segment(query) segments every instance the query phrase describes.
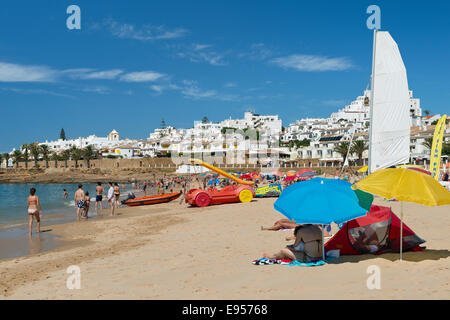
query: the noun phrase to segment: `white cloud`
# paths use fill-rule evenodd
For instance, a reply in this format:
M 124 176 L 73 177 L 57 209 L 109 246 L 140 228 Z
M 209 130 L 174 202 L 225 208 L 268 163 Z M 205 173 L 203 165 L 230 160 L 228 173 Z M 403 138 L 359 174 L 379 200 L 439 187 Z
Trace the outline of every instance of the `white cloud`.
M 63 73 L 68 74 L 71 78 L 76 79 L 82 79 L 86 80 L 93 79 L 102 79 L 111 80 L 116 79 L 119 75 L 123 73 L 123 70 L 117 69 L 98 71 L 94 69 L 85 68 L 82 68 L 78 69 L 74 69 L 64 70 Z
M 244 53 L 239 54 L 238 57 L 243 58 L 247 58 L 251 60 L 255 60 L 260 61 L 265 60 L 273 56 L 274 52 L 266 47 L 264 43 L 255 43 L 257 44 L 252 44 L 249 51 Z
M 217 95 L 217 92 L 214 90 L 203 90 L 199 88 L 196 86 L 189 86 L 181 89 L 181 93 L 186 97 L 196 99 L 211 98 Z
M 213 47 L 212 45 L 208 44 L 194 44 L 193 50 L 194 49 L 196 51 L 198 51 Z
M 14 64 L 10 63 L 6 63 L 0 62 L 0 82 L 50 82 L 55 81 L 58 76 L 58 72 L 46 66 L 34 66 Z
M 130 82 L 150 82 L 155 81 L 165 76 L 166 75 L 157 72 L 151 71 L 142 71 L 140 72 L 133 72 L 127 73 L 121 76 L 120 79 L 121 81 Z
M 184 49 L 183 48 L 183 52 L 176 53 L 178 57 L 185 58 L 189 59 L 191 62 L 198 63 L 205 62 L 215 66 L 223 66 L 228 64 L 224 60 L 226 53 L 219 53 L 210 49 L 214 46 L 207 44 L 194 44 Z
M 158 93 L 162 93 L 163 92 L 165 88 L 163 86 L 159 85 L 153 85 L 151 86 L 150 87 L 150 88 Z
M 107 87 L 102 86 L 99 86 L 95 87 L 87 87 L 82 89 L 83 92 L 93 93 L 102 94 L 108 94 L 112 91 Z
M 31 89 L 11 88 L 1 88 L 1 90 L 6 91 L 12 92 L 20 94 L 31 94 L 48 95 L 60 97 L 73 98 L 74 98 L 74 96 L 43 89 Z
M 313 72 L 316 71 L 320 72 L 325 71 L 340 71 L 349 69 L 353 67 L 353 64 L 346 58 L 341 57 L 339 58 L 331 58 L 320 56 L 295 54 L 290 56 L 275 58 L 270 61 L 275 64 L 284 68 L 290 68 L 299 71 Z
M 184 98 L 196 100 L 201 100 L 208 99 L 212 100 L 229 101 L 239 101 L 243 99 L 248 99 L 248 97 L 242 97 L 236 94 L 224 93 L 219 92 L 213 89 L 206 90 L 199 87 L 197 81 L 191 80 L 182 80 L 179 84 L 175 84 L 171 83 L 163 85 L 164 84 L 153 85 L 149 87 L 157 93 L 160 94 L 167 90 L 171 90 L 180 92 Z
M 225 84 L 224 87 L 226 88 L 230 88 L 237 87 L 237 84 L 234 82 L 229 82 Z
M 122 24 L 112 19 L 108 19 L 103 22 L 103 25 L 107 27 L 112 34 L 117 37 L 127 39 L 133 39 L 143 41 L 166 39 L 171 39 L 180 38 L 185 36 L 189 33 L 187 29 L 181 28 L 169 29 L 164 26 L 155 26 L 145 25 L 139 28 L 131 24 Z

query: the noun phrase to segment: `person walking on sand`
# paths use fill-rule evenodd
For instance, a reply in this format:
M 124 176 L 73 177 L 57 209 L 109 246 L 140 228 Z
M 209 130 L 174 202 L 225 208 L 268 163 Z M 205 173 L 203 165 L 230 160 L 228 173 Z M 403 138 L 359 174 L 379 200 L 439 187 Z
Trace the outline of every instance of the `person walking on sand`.
M 120 187 L 116 182 L 114 185 L 114 201 L 116 206 L 119 207 L 120 205 L 119 198 L 120 200 Z
M 109 187 L 107 195 L 108 203 L 110 205 L 111 211 L 111 216 L 114 216 L 114 188 L 112 182 L 109 182 L 108 185 Z
M 96 188 L 96 199 L 95 210 L 97 215 L 101 215 L 101 210 L 103 209 L 102 207 L 103 193 L 105 193 L 105 191 L 102 185 L 101 186 L 101 182 L 98 182 Z
M 77 216 L 77 220 L 80 220 L 80 212 L 82 215 L 82 211 L 84 208 L 85 194 L 81 184 L 78 185 L 78 189 L 75 193 L 74 198 L 75 205 L 77 208 L 77 213 L 76 211 Z
M 29 223 L 29 233 L 30 237 L 32 235 L 32 231 L 33 217 L 36 219 L 36 223 L 37 223 L 36 229 L 37 233 L 40 233 L 40 216 L 42 213 L 38 196 L 35 195 L 36 191 L 36 189 L 31 187 L 30 191 L 30 195 L 27 200 L 28 207 Z

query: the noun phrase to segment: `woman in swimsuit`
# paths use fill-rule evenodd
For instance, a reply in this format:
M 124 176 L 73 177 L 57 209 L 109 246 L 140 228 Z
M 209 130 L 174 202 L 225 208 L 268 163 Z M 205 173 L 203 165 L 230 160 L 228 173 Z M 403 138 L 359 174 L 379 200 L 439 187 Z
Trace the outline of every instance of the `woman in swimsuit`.
M 37 225 L 37 232 L 40 233 L 40 216 L 42 213 L 38 196 L 35 195 L 36 191 L 36 189 L 31 187 L 30 191 L 30 195 L 27 200 L 28 207 L 29 223 L 29 234 L 32 235 L 32 231 L 33 217 L 36 219 Z
M 114 199 L 117 206 L 121 205 L 120 204 L 119 200 L 120 196 L 120 188 L 118 184 L 116 182 L 114 185 Z
M 299 225 L 294 229 L 295 243 L 287 246 L 277 253 L 272 255 L 264 253 L 262 258 L 275 259 L 290 259 L 305 263 L 314 262 L 322 259 L 322 234 L 321 230 L 317 225 L 305 224 L 303 225 Z
M 88 214 L 90 205 L 90 199 L 89 192 L 87 192 L 85 193 L 84 204 L 83 217 L 86 218 L 88 218 Z

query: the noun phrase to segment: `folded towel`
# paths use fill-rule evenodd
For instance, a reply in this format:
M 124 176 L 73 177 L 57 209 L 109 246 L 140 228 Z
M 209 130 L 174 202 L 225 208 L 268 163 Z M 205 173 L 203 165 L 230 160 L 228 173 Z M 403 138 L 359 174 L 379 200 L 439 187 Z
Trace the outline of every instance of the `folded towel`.
M 319 266 L 324 265 L 327 263 L 322 260 L 316 261 L 317 262 L 303 263 L 299 262 L 295 260 L 290 263 L 285 265 L 290 266 Z

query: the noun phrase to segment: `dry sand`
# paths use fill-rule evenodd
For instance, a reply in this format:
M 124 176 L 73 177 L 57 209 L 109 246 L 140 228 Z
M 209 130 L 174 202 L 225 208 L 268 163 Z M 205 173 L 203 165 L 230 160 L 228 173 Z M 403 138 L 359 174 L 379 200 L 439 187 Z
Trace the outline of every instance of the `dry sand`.
M 449 243 L 450 206 L 431 208 L 413 204 L 405 204 L 405 221 L 418 235 L 426 240 L 427 251 L 421 252 L 409 252 L 404 254 L 404 261 L 398 261 L 399 254 L 347 256 L 321 267 L 289 267 L 280 265 L 254 266 L 251 261 L 260 257 L 263 252 L 274 252 L 286 245 L 285 237 L 291 234 L 285 231 L 272 232 L 259 230 L 261 225 L 270 225 L 282 216 L 272 209 L 275 199 L 261 199 L 251 203 L 222 205 L 203 208 L 188 208 L 177 200 L 170 203 L 144 207 L 118 209 L 120 216 L 95 219 L 46 227 L 65 239 L 65 245 L 49 252 L 1 261 L 0 266 L 0 297 L 4 299 L 361 299 L 450 299 Z M 381 290 L 369 290 L 366 285 L 367 269 L 371 264 L 381 267 Z M 69 290 L 66 286 L 68 275 L 65 270 L 71 265 L 78 265 L 81 269 L 81 290 Z M 393 207 L 394 212 L 399 213 L 399 204 L 377 199 L 375 203 Z

